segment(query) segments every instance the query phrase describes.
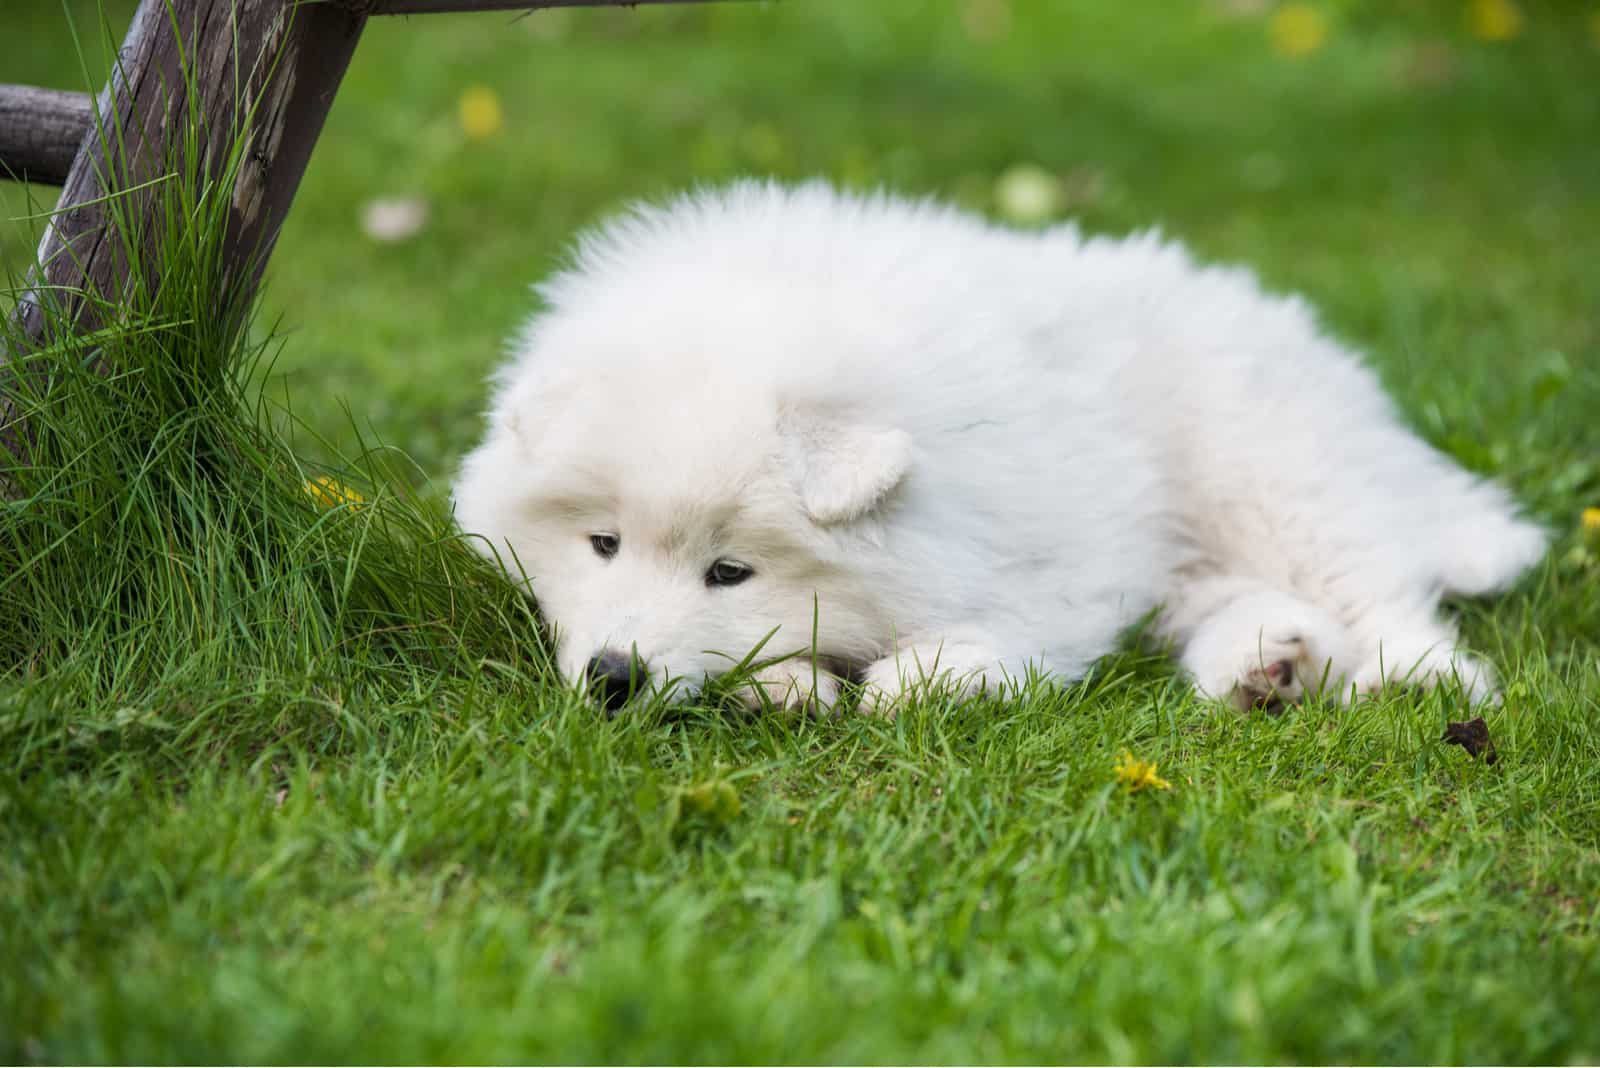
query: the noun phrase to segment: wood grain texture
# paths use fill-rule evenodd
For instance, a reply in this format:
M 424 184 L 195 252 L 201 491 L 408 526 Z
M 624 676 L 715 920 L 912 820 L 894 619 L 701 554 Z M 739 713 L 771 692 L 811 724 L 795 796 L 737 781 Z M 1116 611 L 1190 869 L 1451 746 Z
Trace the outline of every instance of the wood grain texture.
M 107 324 L 135 284 L 155 288 L 161 284 L 162 199 L 173 181 L 190 182 L 198 189 L 229 177 L 228 161 L 238 148 L 244 158 L 233 175 L 225 241 L 226 277 L 219 281 L 218 314 L 242 314 L 269 256 L 365 22 L 365 14 L 334 3 L 295 3 L 291 0 L 142 0 L 116 59 L 110 81 L 96 101 L 96 121 L 67 173 L 61 199 L 40 244 L 40 269 L 15 312 L 24 349 L 48 346 L 53 331 L 91 332 Z M 17 444 L 19 432 L 0 369 L 0 446 Z M 118 197 L 119 233 L 112 234 L 107 196 Z
M 93 102 L 87 94 L 0 83 L 0 177 L 54 185 L 62 184 L 92 122 Z
M 227 268 L 216 298 L 219 316 L 243 314 L 277 237 L 368 15 L 677 3 L 681 0 L 142 0 L 117 58 L 112 76 L 85 122 L 82 100 L 45 99 L 59 118 L 42 170 L 59 169 L 63 144 L 75 137 L 73 124 L 82 122 L 89 130 L 65 174 L 62 196 L 40 246 L 40 270 L 14 311 L 23 350 L 39 350 L 60 330 L 89 333 L 111 322 L 135 286 L 147 291 L 161 284 L 161 202 L 175 180 L 206 187 L 229 175 L 228 160 L 244 154 L 233 180 L 225 243 Z M 0 350 L 0 447 L 16 451 L 23 431 L 6 387 L 8 354 Z

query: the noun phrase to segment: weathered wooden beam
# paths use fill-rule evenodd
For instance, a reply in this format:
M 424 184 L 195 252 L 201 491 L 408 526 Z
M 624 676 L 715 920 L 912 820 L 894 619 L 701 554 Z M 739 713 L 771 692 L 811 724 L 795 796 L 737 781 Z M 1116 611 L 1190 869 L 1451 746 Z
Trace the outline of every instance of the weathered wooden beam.
M 54 185 L 62 184 L 92 122 L 93 101 L 87 94 L 0 83 L 0 177 Z
M 226 277 L 217 281 L 219 314 L 243 311 L 265 265 L 368 15 L 672 3 L 686 0 L 141 0 L 107 86 L 94 105 L 90 129 L 65 176 L 63 192 L 40 245 L 40 268 L 14 312 L 21 353 L 0 350 L 0 454 L 23 455 L 26 435 L 14 398 L 14 357 L 45 347 L 64 330 L 82 335 L 98 330 L 132 292 L 161 285 L 161 206 L 173 180 L 209 185 L 228 174 L 227 162 L 244 136 L 244 162 L 233 179 L 225 241 Z M 111 219 L 120 219 L 131 233 L 112 234 Z
M 528 11 L 552 8 L 583 7 L 631 7 L 692 2 L 705 2 L 705 0 L 345 0 L 350 3 L 368 3 L 370 13 L 376 15 L 405 15 L 481 11 L 514 10 Z
M 231 191 L 225 242 L 228 278 L 220 280 L 219 306 L 241 311 L 268 258 L 365 22 L 365 14 L 333 3 L 297 3 L 293 0 L 142 0 L 99 100 L 94 126 L 68 172 L 61 198 L 40 244 L 40 270 L 15 310 L 24 350 L 40 348 L 63 328 L 86 334 L 104 325 L 105 309 L 116 309 L 136 284 L 150 289 L 161 285 L 161 199 L 170 180 L 215 183 L 227 174 L 227 162 L 241 135 L 248 139 Z M 0 351 L 0 447 L 18 451 L 21 434 L 14 405 L 7 400 L 7 354 Z M 134 232 L 134 263 L 126 253 L 129 243 L 108 231 L 113 212 L 107 196 L 117 197 L 116 210 Z
M 57 209 L 40 245 L 43 273 L 34 291 L 71 304 L 81 330 L 95 328 L 92 300 L 72 298 L 80 293 L 116 303 L 132 271 L 153 269 L 161 260 L 157 249 L 147 249 L 146 264 L 122 263 L 119 242 L 106 240 L 107 193 L 122 197 L 121 213 L 154 234 L 161 177 L 189 174 L 200 183 L 218 179 L 252 108 L 245 162 L 237 173 L 228 228 L 229 259 L 240 269 L 240 280 L 252 286 L 270 252 L 364 24 L 363 16 L 327 3 L 297 4 L 290 0 L 142 0 L 99 104 L 98 126 L 71 167 Z M 30 338 L 43 330 L 38 300 L 25 300 L 20 308 Z M 204 134 L 197 160 L 184 160 L 185 138 L 194 129 Z

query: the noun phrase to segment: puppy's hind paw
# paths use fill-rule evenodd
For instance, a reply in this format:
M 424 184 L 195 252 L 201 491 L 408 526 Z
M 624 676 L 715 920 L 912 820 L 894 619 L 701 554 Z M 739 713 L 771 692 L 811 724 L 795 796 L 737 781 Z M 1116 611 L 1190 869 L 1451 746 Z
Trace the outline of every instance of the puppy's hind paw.
M 1456 687 L 1469 704 L 1498 703 L 1500 699 L 1494 669 L 1474 656 L 1442 645 L 1437 645 L 1410 656 L 1387 652 L 1366 664 L 1356 675 L 1356 691 L 1363 695 L 1376 695 L 1390 690 L 1410 687 L 1427 690 L 1443 687 Z

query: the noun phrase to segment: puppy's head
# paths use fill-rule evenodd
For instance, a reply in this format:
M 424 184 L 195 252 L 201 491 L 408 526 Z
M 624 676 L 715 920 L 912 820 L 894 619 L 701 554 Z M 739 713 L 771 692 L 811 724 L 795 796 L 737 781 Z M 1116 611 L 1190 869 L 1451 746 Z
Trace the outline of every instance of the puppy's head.
M 884 618 L 867 581 L 881 516 L 910 468 L 909 436 L 822 411 L 821 406 L 784 404 L 772 389 L 753 381 L 688 379 L 673 367 L 608 369 L 603 365 L 507 384 L 497 403 L 487 441 L 468 457 L 456 490 L 457 515 L 465 531 L 484 536 L 515 573 L 525 574 L 554 639 L 560 671 L 612 707 L 647 687 L 689 697 L 760 647 L 759 660 L 810 654 L 844 663 L 864 659 L 883 642 Z

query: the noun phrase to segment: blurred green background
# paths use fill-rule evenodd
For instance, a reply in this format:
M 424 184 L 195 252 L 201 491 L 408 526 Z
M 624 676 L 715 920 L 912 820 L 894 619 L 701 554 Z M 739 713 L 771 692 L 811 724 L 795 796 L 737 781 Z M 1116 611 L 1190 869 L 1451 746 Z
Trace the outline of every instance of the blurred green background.
M 1469 463 L 1564 495 L 1596 478 L 1562 430 L 1540 431 L 1551 403 L 1577 416 L 1590 391 L 1567 388 L 1597 356 L 1595 249 L 1600 247 L 1600 4 L 1540 5 L 1499 0 L 1353 0 L 1276 4 L 1263 0 L 1195 0 L 1128 5 L 1089 0 L 792 0 L 373 20 L 339 96 L 272 265 L 262 321 L 283 334 L 270 393 L 342 447 L 360 430 L 410 452 L 426 472 L 446 476 L 478 431 L 484 379 L 571 233 L 628 200 L 753 172 L 939 195 L 1023 225 L 1072 216 L 1097 233 L 1159 226 L 1211 257 L 1254 265 L 1275 287 L 1305 290 L 1344 337 L 1369 348 L 1422 430 Z M 0 36 L 0 80 L 79 88 L 95 82 L 133 4 L 109 0 L 103 27 L 94 0 L 8 0 Z M 13 270 L 30 257 L 33 224 L 15 219 L 49 205 L 55 192 L 0 183 L 1 257 Z M 1546 463 L 1519 479 L 1519 467 L 1544 448 Z M 65 10 L 90 59 L 83 68 Z

